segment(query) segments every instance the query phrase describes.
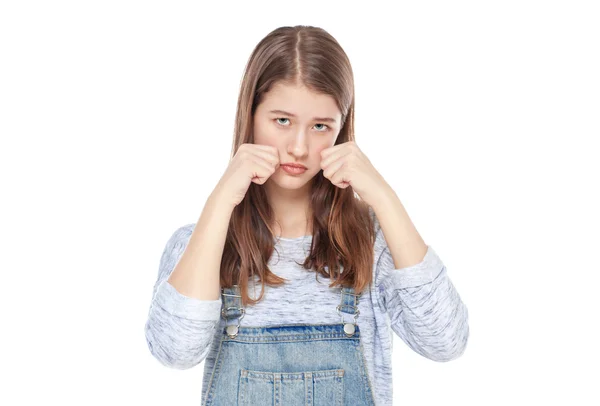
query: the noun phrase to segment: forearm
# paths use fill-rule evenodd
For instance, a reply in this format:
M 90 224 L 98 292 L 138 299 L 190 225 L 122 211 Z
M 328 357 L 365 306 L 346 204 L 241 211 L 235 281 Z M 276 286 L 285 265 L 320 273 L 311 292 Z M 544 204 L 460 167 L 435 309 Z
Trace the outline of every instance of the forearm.
M 408 267 L 416 264 L 422 261 L 427 251 L 427 246 L 412 222 L 399 198 L 392 188 L 388 185 L 382 189 L 380 194 L 371 205 L 378 219 L 390 252 L 393 258 L 395 268 L 398 269 Z
M 219 197 L 218 189 L 215 189 L 208 199 L 190 238 L 189 242 L 180 260 L 167 281 L 182 294 L 186 296 L 202 300 L 220 300 L 220 266 L 227 234 L 228 227 L 233 208 Z

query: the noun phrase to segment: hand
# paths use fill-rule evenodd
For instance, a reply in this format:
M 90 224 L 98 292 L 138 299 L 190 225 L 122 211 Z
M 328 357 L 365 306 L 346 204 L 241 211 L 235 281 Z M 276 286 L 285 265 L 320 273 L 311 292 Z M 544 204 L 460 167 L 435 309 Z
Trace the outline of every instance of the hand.
M 337 187 L 344 188 L 351 186 L 355 192 L 359 195 L 362 200 L 371 205 L 384 188 L 389 187 L 385 180 L 373 166 L 368 158 L 360 149 L 354 141 L 350 141 L 322 150 L 321 153 L 321 165 L 324 177 L 328 179 Z
M 247 192 L 251 183 L 253 182 L 260 185 L 264 184 L 277 169 L 280 164 L 279 154 L 277 148 L 270 146 L 247 143 L 243 143 L 238 149 L 235 155 L 231 160 L 226 170 L 215 189 L 219 191 L 219 195 L 232 203 L 234 207 L 241 203 Z

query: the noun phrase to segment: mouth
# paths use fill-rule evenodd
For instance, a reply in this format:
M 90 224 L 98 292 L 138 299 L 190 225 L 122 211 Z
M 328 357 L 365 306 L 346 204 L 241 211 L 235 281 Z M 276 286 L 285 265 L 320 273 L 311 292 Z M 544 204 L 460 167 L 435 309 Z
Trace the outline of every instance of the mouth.
M 288 174 L 293 175 L 297 175 L 302 174 L 307 170 L 305 166 L 299 165 L 291 165 L 285 164 L 280 166 L 282 170 Z
M 284 166 L 292 168 L 301 169 L 306 170 L 307 169 L 304 165 L 296 163 L 284 163 L 286 164 L 282 164 L 279 166 Z

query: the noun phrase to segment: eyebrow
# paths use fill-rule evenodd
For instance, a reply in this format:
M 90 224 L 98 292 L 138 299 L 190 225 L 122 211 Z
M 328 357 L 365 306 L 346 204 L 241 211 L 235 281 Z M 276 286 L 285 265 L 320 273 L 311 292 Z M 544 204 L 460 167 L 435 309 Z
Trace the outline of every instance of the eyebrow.
M 330 117 L 314 117 L 313 119 L 314 121 L 318 121 L 336 123 L 336 120 Z M 285 115 L 292 117 L 297 117 L 297 116 L 291 113 L 281 110 L 271 110 L 270 113 L 280 114 Z

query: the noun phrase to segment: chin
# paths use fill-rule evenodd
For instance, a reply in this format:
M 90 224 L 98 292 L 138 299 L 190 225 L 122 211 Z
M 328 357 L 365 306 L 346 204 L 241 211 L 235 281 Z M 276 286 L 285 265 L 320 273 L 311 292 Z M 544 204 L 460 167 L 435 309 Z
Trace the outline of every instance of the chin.
M 303 175 L 299 176 L 290 176 L 284 173 L 273 176 L 267 181 L 283 189 L 294 190 L 302 188 L 312 181 L 314 175 L 311 177 L 306 171 Z

